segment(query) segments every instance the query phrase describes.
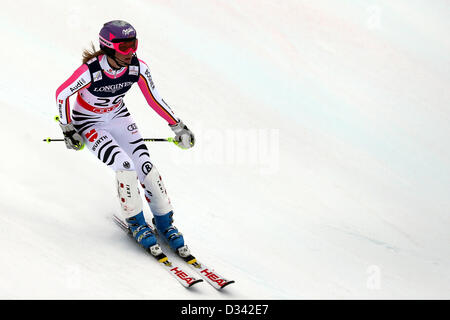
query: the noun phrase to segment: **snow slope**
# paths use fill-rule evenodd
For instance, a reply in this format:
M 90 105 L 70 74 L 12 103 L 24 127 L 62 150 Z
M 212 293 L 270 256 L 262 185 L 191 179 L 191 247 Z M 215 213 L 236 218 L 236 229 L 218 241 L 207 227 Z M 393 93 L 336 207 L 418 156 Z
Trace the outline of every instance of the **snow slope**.
M 449 140 L 450 25 L 448 1 L 381 1 L 220 0 L 76 1 L 2 1 L 0 20 L 3 44 L 14 44 L 1 50 L 2 72 L 0 87 L 1 134 L 3 147 L 0 170 L 0 299 L 353 299 L 450 298 L 450 157 Z M 80 63 L 81 51 L 93 41 L 97 46 L 97 34 L 103 22 L 115 19 L 126 19 L 137 28 L 140 41 L 139 56 L 149 64 L 160 94 L 197 135 L 197 145 L 188 152 L 163 143 L 148 144 L 153 161 L 162 175 L 176 211 L 175 221 L 195 254 L 237 283 L 220 293 L 205 284 L 187 291 L 176 283 L 115 226 L 110 216 L 118 211 L 113 173 L 87 151 L 71 152 L 61 144 L 44 144 L 41 138 L 62 136 L 53 118 L 57 111 L 53 92 Z M 147 105 L 136 87 L 128 95 L 126 101 L 144 137 L 170 136 L 167 126 Z

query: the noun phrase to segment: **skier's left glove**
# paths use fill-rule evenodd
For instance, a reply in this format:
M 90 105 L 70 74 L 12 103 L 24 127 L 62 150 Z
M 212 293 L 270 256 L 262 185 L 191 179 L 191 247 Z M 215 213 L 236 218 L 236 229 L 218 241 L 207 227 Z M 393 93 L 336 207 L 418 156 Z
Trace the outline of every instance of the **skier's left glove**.
M 174 143 L 178 146 L 183 149 L 188 149 L 194 146 L 195 142 L 195 136 L 181 120 L 179 122 L 173 125 L 169 125 L 169 126 L 176 135 L 174 139 Z

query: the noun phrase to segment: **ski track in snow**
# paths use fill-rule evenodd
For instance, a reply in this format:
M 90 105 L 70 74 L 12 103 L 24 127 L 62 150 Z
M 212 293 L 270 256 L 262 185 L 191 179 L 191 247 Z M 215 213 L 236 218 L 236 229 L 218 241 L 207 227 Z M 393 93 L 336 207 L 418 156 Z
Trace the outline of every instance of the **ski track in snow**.
M 57 1 L 33 2 L 19 0 L 3 4 L 0 25 L 5 43 L 15 43 L 19 48 L 1 51 L 4 77 L 0 80 L 1 135 L 3 139 L 0 210 L 0 299 L 355 299 L 450 298 L 450 199 L 450 153 L 448 146 L 450 114 L 449 5 L 445 0 L 427 1 L 313 1 L 195 1 L 134 1 L 117 16 L 118 1 L 79 1 L 69 4 Z M 138 55 L 148 63 L 158 90 L 177 115 L 196 133 L 197 145 L 189 152 L 164 144 L 148 144 L 154 164 L 159 168 L 175 209 L 175 224 L 183 233 L 194 255 L 236 283 L 219 292 L 203 282 L 188 291 L 179 285 L 112 222 L 111 215 L 118 212 L 113 173 L 87 151 L 72 152 L 59 143 L 43 144 L 42 138 L 62 136 L 52 117 L 58 112 L 53 98 L 57 87 L 80 65 L 81 51 L 93 41 L 97 46 L 97 34 L 102 22 L 124 18 L 136 27 L 140 41 Z M 147 105 L 136 87 L 126 96 L 126 102 L 143 136 L 170 136 L 171 130 Z M 149 221 L 152 213 L 145 207 L 144 213 Z M 32 19 L 37 10 L 42 18 Z

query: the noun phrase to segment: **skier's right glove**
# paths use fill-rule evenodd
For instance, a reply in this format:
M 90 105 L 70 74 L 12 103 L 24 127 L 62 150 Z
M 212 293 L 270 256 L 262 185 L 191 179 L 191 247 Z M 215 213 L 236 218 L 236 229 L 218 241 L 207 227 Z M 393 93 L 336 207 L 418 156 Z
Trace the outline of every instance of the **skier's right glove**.
M 64 124 L 60 123 L 60 126 L 63 132 L 65 142 L 68 149 L 81 150 L 84 146 L 84 142 L 82 137 L 77 132 L 74 127 L 72 123 L 66 124 Z
M 174 139 L 176 145 L 183 149 L 188 149 L 194 146 L 195 142 L 195 137 L 194 135 L 184 123 L 180 120 L 179 122 L 173 125 L 169 125 L 169 126 L 176 135 Z

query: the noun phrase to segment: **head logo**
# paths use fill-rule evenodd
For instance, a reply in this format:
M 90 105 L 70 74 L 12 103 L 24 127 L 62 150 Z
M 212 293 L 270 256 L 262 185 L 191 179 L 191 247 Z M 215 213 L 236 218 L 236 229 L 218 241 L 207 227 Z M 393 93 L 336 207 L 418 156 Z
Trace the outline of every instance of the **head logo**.
M 133 27 L 130 26 L 129 28 L 122 30 L 122 34 L 125 36 L 127 36 L 135 31 Z

